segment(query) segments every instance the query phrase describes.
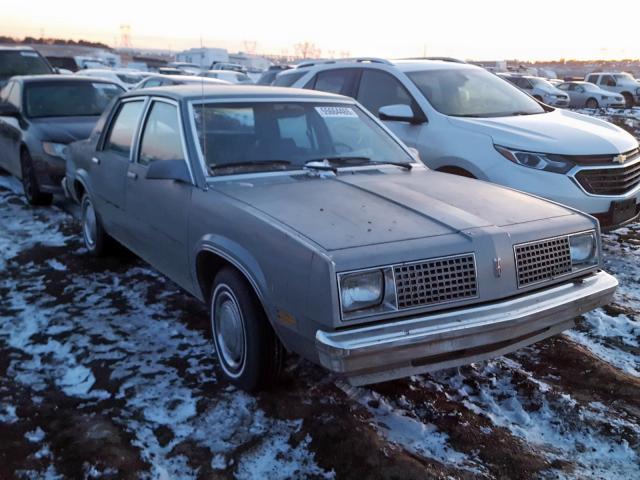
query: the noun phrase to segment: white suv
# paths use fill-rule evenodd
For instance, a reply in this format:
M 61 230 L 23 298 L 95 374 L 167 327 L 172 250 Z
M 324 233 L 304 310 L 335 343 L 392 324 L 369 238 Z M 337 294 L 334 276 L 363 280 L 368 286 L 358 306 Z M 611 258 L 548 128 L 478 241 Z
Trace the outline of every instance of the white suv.
M 409 146 L 415 148 L 426 165 L 437 170 L 486 180 L 544 197 L 592 214 L 605 226 L 619 225 L 634 219 L 640 211 L 640 153 L 638 141 L 622 129 L 604 121 L 542 104 L 509 83 L 479 67 L 463 63 L 419 60 L 390 61 L 369 58 L 344 61 L 310 62 L 279 74 L 273 85 L 291 86 L 328 91 L 353 97 L 382 120 L 388 128 Z
M 600 73 L 593 73 L 588 75 L 585 80 L 598 86 L 603 89 L 621 94 L 625 99 L 626 108 L 631 108 L 636 104 L 640 104 L 640 83 L 630 73 L 610 72 L 602 72 Z

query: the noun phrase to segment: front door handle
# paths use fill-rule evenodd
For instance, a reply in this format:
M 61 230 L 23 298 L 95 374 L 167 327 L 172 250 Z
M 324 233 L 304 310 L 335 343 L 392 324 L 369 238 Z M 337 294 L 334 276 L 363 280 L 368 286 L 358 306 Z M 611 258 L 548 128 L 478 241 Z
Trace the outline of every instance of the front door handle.
M 91 159 L 92 163 L 97 164 L 97 165 L 100 164 L 100 159 L 96 157 L 92 157 Z
M 129 171 L 127 174 L 128 178 L 135 180 L 138 178 L 138 174 L 134 172 Z

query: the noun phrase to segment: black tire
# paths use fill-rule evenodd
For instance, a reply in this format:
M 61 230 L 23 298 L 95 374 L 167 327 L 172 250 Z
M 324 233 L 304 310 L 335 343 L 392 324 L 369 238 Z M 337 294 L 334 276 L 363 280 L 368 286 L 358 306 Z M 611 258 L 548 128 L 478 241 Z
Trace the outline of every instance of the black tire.
M 249 392 L 267 389 L 277 384 L 281 376 L 284 364 L 285 350 L 271 326 L 267 317 L 252 287 L 237 270 L 226 267 L 218 272 L 213 283 L 210 300 L 210 318 L 213 340 L 218 357 L 219 369 L 225 378 L 238 387 Z
M 599 108 L 599 105 L 596 99 L 592 98 L 589 98 L 586 103 L 586 108 L 595 109 Z
M 99 216 L 94 207 L 89 195 L 85 193 L 82 198 L 81 203 L 81 230 L 84 244 L 89 253 L 97 257 L 105 256 L 110 253 L 113 243 L 112 239 L 105 230 Z
M 626 92 L 623 92 L 622 94 L 625 100 L 625 108 L 631 108 L 635 106 L 635 102 L 633 97 L 630 93 Z
M 51 205 L 53 198 L 53 194 L 42 192 L 40 189 L 32 159 L 29 153 L 26 149 L 22 149 L 20 155 L 22 182 L 24 193 L 29 204 L 36 206 L 46 206 Z

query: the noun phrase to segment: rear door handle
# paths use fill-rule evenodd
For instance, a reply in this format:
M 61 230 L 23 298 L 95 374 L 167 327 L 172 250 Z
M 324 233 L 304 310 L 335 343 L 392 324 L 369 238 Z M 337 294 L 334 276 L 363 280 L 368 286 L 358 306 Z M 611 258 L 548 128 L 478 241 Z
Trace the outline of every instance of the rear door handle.
M 134 172 L 129 171 L 128 173 L 127 171 L 127 177 L 132 179 L 134 180 L 138 178 L 138 174 Z
M 92 163 L 97 164 L 97 165 L 100 164 L 100 159 L 96 157 L 92 157 L 91 159 Z

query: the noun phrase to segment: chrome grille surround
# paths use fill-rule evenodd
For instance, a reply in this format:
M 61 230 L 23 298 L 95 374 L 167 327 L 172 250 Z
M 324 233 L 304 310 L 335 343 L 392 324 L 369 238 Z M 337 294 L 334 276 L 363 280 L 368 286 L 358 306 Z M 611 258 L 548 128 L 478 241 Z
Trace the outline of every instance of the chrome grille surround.
M 476 262 L 474 253 L 453 256 L 437 258 L 402 264 L 393 266 L 398 310 L 402 310 L 463 300 L 478 297 Z
M 613 164 L 613 156 L 609 157 L 610 165 L 604 165 L 589 167 L 581 167 L 574 175 L 575 180 L 585 192 L 592 195 L 609 196 L 614 196 L 623 195 L 640 187 L 640 155 L 637 150 L 633 154 L 625 155 L 628 159 L 622 164 Z
M 569 239 L 569 235 L 514 245 L 514 255 L 516 264 L 518 288 L 522 288 L 541 283 L 572 273 L 572 265 Z

